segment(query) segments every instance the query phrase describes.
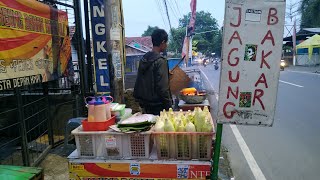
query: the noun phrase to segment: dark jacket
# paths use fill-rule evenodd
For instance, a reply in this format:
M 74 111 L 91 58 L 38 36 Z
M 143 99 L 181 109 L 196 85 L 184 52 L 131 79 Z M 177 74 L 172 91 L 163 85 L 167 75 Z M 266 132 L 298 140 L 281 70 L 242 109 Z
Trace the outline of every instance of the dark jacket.
M 147 52 L 140 61 L 138 71 L 137 77 L 134 89 L 134 95 L 135 99 L 139 102 L 142 107 L 150 107 L 155 106 L 160 107 L 164 109 L 169 109 L 172 105 L 172 99 L 169 84 L 169 70 L 167 60 L 162 56 L 158 53 L 154 52 Z

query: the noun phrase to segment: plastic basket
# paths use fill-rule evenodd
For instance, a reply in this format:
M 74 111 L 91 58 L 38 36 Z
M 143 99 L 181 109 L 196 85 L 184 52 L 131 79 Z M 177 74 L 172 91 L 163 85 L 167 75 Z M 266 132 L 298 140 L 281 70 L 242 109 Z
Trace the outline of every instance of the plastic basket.
M 150 140 L 151 132 L 147 132 L 127 134 L 123 133 L 115 132 L 111 130 L 105 131 L 83 131 L 81 125 L 78 128 L 72 131 L 72 133 L 75 137 L 77 150 L 80 158 L 86 158 L 109 159 L 142 159 L 149 158 L 150 153 L 152 145 L 152 141 Z
M 124 158 L 129 159 L 148 159 L 150 155 L 153 144 L 153 142 L 151 139 L 151 131 L 147 131 L 149 132 L 136 133 L 126 134 L 124 136 L 124 143 L 123 141 L 124 148 L 129 148 L 123 153 Z
M 202 160 L 210 160 L 212 153 L 212 140 L 215 133 L 207 133 L 197 132 L 193 133 L 187 132 L 153 132 L 154 137 L 156 146 L 158 159 L 168 159 L 189 160 L 193 159 Z

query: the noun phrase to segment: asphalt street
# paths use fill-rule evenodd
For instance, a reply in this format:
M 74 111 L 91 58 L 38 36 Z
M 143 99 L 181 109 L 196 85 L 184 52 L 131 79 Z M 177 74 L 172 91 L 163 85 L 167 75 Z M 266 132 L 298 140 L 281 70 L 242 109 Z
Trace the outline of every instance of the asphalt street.
M 264 177 L 269 180 L 312 180 L 319 179 L 320 161 L 320 110 L 319 106 L 320 98 L 320 75 L 308 73 L 291 72 L 287 70 L 280 72 L 280 79 L 277 100 L 276 112 L 273 127 L 236 126 L 240 133 L 240 138 L 229 125 L 224 125 L 222 143 L 229 151 L 229 155 L 234 176 L 236 180 L 251 180 L 258 179 L 253 174 L 260 169 Z M 214 70 L 212 65 L 200 68 L 205 75 L 204 77 L 208 80 L 207 87 L 215 89 L 218 93 L 220 71 Z M 250 167 L 252 161 L 248 161 L 248 154 L 252 155 L 259 169 Z M 242 137 L 250 153 L 240 148 L 239 141 Z

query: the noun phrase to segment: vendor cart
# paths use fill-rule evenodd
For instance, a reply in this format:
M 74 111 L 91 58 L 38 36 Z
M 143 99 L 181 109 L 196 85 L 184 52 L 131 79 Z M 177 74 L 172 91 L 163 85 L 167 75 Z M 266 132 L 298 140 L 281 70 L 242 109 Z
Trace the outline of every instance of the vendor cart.
M 215 133 L 211 132 L 154 132 L 153 129 L 147 131 L 135 133 L 121 133 L 110 129 L 106 131 L 91 131 L 87 132 L 83 130 L 82 125 L 71 132 L 75 137 L 77 149 L 68 156 L 69 164 L 69 176 L 70 180 L 118 179 L 124 180 L 125 179 L 210 179 L 212 167 L 212 157 L 213 151 L 212 144 Z

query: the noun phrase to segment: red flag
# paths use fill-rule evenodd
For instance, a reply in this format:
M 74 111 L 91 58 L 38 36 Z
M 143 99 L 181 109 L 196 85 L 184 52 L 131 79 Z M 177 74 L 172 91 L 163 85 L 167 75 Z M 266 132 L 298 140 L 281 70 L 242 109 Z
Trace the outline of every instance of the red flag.
M 190 27 L 191 32 L 194 31 L 195 27 L 194 29 L 195 25 L 196 17 L 196 2 L 198 1 L 194 0 L 191 0 L 190 6 L 191 10 L 191 16 L 189 24 L 189 29 Z

